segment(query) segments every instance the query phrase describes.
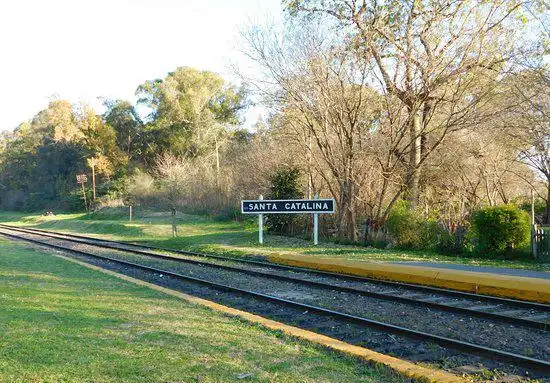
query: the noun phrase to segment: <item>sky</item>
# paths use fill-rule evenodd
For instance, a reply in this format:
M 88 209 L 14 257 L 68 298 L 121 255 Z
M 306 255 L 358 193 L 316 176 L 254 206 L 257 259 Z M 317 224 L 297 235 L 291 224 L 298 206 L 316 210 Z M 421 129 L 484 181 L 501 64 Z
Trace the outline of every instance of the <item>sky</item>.
M 86 102 L 99 109 L 101 104 L 98 97 L 135 101 L 134 93 L 137 86 L 147 80 L 161 78 L 179 66 L 188 66 L 217 72 L 230 81 L 237 81 L 230 67 L 232 63 L 238 64 L 242 57 L 238 49 L 238 34 L 250 21 L 259 22 L 281 14 L 281 0 L 39 0 L 8 0 L 0 3 L 0 130 L 12 130 L 20 123 L 31 118 L 54 98 L 67 99 L 72 102 Z M 247 125 L 254 123 L 261 111 L 253 110 L 247 114 Z

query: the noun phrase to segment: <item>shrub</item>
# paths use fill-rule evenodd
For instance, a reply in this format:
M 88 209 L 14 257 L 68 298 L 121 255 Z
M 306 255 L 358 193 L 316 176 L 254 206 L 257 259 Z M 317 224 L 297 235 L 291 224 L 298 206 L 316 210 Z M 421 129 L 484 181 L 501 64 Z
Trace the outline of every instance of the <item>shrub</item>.
M 66 203 L 62 206 L 61 206 L 63 210 L 67 209 L 66 210 L 74 212 L 85 212 L 86 210 L 84 206 L 84 203 L 82 189 L 74 188 L 66 199 Z M 92 197 L 92 192 L 89 187 L 86 190 L 86 195 L 88 207 Z
M 424 219 L 419 211 L 411 208 L 409 203 L 405 201 L 398 201 L 389 214 L 386 226 L 390 234 L 395 241 L 396 246 L 407 249 L 432 249 L 436 246 L 439 229 L 435 221 Z
M 437 243 L 435 249 L 438 253 L 454 255 L 461 254 L 468 251 L 468 233 L 472 230 L 469 230 L 469 225 L 467 223 L 457 225 L 456 228 L 452 229 L 443 225 L 438 225 L 438 230 Z
M 483 208 L 473 214 L 471 220 L 474 227 L 476 240 L 475 247 L 475 251 L 480 254 L 487 255 L 508 255 L 506 256 L 520 255 L 522 250 L 529 245 L 530 235 L 530 226 L 529 215 L 524 211 L 514 205 L 504 205 L 500 206 Z
M 303 197 L 299 182 L 300 174 L 299 168 L 295 167 L 286 167 L 282 168 L 279 168 L 271 178 L 270 192 L 268 196 L 269 199 L 298 199 Z M 294 234 L 295 229 L 294 224 L 298 219 L 295 214 L 268 214 L 266 218 L 266 227 L 270 232 L 278 234 Z

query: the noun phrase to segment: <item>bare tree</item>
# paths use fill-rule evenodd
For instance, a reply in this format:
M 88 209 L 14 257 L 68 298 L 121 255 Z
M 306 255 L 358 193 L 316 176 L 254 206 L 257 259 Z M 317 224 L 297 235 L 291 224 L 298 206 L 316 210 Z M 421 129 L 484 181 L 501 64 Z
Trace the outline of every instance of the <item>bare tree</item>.
M 516 145 L 519 151 L 518 160 L 526 164 L 534 170 L 538 178 L 544 181 L 546 192 L 539 196 L 546 201 L 546 208 L 543 223 L 550 224 L 550 72 L 543 66 L 536 69 L 530 69 L 513 78 L 508 82 L 510 89 L 509 93 L 514 95 L 512 105 L 509 111 L 502 120 L 505 130 L 512 139 L 511 143 Z
M 286 2 L 291 14 L 326 15 L 335 20 L 338 27 L 345 34 L 353 34 L 350 43 L 373 67 L 381 91 L 400 100 L 409 136 L 406 145 L 406 155 L 403 159 L 408 171 L 404 180 L 407 194 L 414 207 L 419 201 L 421 172 L 427 159 L 449 134 L 479 122 L 474 116 L 490 94 L 497 74 L 503 70 L 515 52 L 514 42 L 518 40 L 521 26 L 513 16 L 521 11 L 521 2 L 513 0 L 483 1 L 472 0 L 422 1 L 413 0 L 390 2 L 381 2 L 374 0 L 300 0 Z
M 356 241 L 356 205 L 360 182 L 356 172 L 366 138 L 375 126 L 379 111 L 379 101 L 377 93 L 367 86 L 370 69 L 367 62 L 356 59 L 354 52 L 328 38 L 313 27 L 290 31 L 281 41 L 273 29 L 252 28 L 243 36 L 247 43 L 246 52 L 265 72 L 272 86 L 263 82 L 256 82 L 257 87 L 262 90 L 264 98 L 277 114 L 275 122 L 281 132 L 293 137 L 303 153 L 307 153 L 310 163 L 322 178 L 337 202 L 338 211 L 337 228 L 339 237 Z

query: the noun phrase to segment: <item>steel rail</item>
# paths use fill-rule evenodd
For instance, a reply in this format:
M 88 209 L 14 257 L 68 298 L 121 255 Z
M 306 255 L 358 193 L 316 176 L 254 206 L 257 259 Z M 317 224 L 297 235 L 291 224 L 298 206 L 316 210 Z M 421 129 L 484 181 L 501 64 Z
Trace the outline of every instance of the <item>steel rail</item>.
M 436 335 L 361 317 L 307 304 L 301 303 L 278 297 L 239 288 L 177 273 L 166 270 L 117 259 L 43 242 L 4 232 L 2 235 L 62 251 L 77 254 L 144 270 L 149 272 L 162 274 L 177 279 L 191 282 L 222 290 L 249 296 L 271 302 L 282 304 L 289 307 L 316 313 L 321 315 L 335 318 L 419 340 L 433 342 L 441 346 L 493 358 L 505 362 L 533 369 L 541 372 L 550 373 L 550 362 L 513 353 L 450 338 Z
M 267 278 L 275 279 L 293 283 L 298 283 L 319 288 L 333 290 L 390 301 L 403 303 L 417 306 L 419 305 L 445 311 L 452 312 L 519 325 L 544 330 L 550 330 L 550 324 L 525 318 L 499 314 L 498 312 L 489 312 L 462 307 L 436 302 L 432 302 L 403 296 L 377 292 L 373 292 L 346 286 L 335 285 L 327 283 L 259 271 L 195 260 L 175 257 L 167 255 L 158 254 L 140 250 L 120 248 L 121 247 L 104 244 L 92 243 L 95 239 L 90 238 L 85 240 L 75 239 L 62 233 L 42 232 L 36 233 L 32 230 L 15 228 L 8 228 L 10 230 L 57 239 L 120 251 L 151 257 L 221 269 Z M 102 243 L 103 240 L 96 240 Z
M 0 224 L 0 226 L 17 231 L 33 233 L 34 232 L 57 235 L 107 243 L 111 243 L 117 245 L 137 247 L 150 250 L 167 252 L 210 259 L 216 259 L 230 262 L 247 264 L 284 270 L 293 271 L 332 277 L 360 282 L 365 282 L 375 284 L 384 285 L 396 288 L 401 288 L 420 291 L 427 293 L 444 295 L 461 298 L 482 301 L 486 301 L 495 304 L 503 304 L 528 309 L 532 309 L 550 312 L 550 305 L 536 302 L 472 293 L 442 288 L 392 281 L 350 275 L 324 271 L 303 267 L 290 266 L 267 262 L 242 259 L 217 255 L 145 245 L 131 242 L 116 241 L 93 237 L 52 231 L 48 230 L 23 228 L 4 224 Z M 182 259 L 180 258 L 170 257 L 174 259 Z

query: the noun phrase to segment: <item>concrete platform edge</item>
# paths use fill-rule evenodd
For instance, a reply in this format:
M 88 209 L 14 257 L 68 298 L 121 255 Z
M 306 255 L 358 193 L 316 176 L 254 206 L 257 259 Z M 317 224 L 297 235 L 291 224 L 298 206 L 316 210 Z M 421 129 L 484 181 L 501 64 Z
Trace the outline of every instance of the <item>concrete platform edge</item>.
M 225 306 L 200 298 L 177 291 L 162 287 L 112 271 L 108 270 L 58 254 L 53 253 L 54 256 L 109 275 L 179 298 L 191 303 L 197 304 L 228 315 L 239 317 L 253 323 L 261 325 L 272 330 L 281 331 L 292 336 L 319 344 L 333 350 L 339 351 L 362 359 L 374 364 L 382 364 L 406 377 L 422 382 L 437 383 L 465 383 L 466 380 L 448 372 L 422 367 L 410 362 L 376 352 L 369 349 L 349 344 L 333 338 L 291 326 L 253 314 Z
M 545 303 L 550 303 L 550 280 L 488 273 L 419 266 L 411 266 L 400 264 L 388 264 L 363 261 L 345 260 L 334 258 L 318 258 L 299 256 L 277 255 L 271 255 L 267 257 L 271 262 L 293 266 L 303 267 L 325 271 L 379 279 L 389 280 L 452 289 L 474 293 Z

